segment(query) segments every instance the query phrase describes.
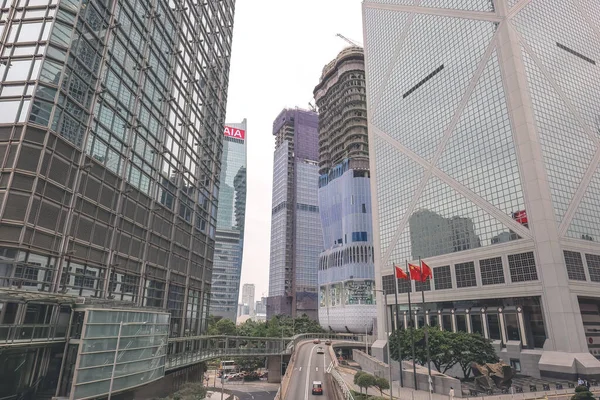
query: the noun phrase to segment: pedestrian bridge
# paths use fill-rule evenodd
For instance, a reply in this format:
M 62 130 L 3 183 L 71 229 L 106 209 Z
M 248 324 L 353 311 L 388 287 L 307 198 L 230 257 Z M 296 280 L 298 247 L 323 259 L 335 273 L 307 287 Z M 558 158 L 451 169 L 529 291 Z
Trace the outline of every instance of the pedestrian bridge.
M 301 341 L 315 338 L 358 343 L 370 343 L 370 337 L 358 334 L 300 334 L 293 337 L 254 337 L 232 336 L 203 336 L 172 338 L 168 339 L 168 348 L 166 366 L 166 371 L 177 369 L 217 358 L 224 358 L 254 356 L 264 356 L 291 355 L 297 343 Z

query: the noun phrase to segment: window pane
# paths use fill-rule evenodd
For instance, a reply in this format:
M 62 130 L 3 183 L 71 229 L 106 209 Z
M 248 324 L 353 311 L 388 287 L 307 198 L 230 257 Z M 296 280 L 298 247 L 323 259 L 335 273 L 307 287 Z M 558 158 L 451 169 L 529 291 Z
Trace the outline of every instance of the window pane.
M 488 314 L 487 317 L 488 322 L 489 334 L 490 339 L 499 340 L 501 340 L 500 326 L 498 316 L 497 314 Z
M 505 320 L 508 340 L 513 340 L 518 341 L 522 340 L 520 338 L 519 328 L 517 320 L 517 315 L 515 314 L 505 314 Z
M 20 100 L 18 101 L 10 101 L 0 102 L 0 108 L 3 112 L 0 112 L 0 123 L 14 123 L 16 119 L 20 104 Z
M 39 22 L 34 23 L 30 23 L 22 24 L 19 36 L 18 42 L 32 42 L 37 41 L 40 35 L 42 29 L 43 23 Z
M 5 82 L 12 81 L 18 81 L 27 80 L 32 61 L 33 60 L 25 60 L 23 61 L 12 61 L 8 68 L 7 76 L 6 76 Z

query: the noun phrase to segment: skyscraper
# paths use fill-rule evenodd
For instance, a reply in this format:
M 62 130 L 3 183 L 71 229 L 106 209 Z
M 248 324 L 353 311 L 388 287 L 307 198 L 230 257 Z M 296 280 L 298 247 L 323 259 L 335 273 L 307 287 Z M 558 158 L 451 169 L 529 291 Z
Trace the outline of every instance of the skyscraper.
M 597 200 L 600 196 L 600 110 L 600 6 L 593 0 L 529 0 L 394 1 L 373 0 L 363 3 L 368 82 L 369 127 L 374 215 L 376 282 L 387 291 L 393 291 L 392 264 L 427 256 L 427 263 L 433 267 L 433 282 L 426 285 L 426 316 L 419 305 L 417 324 L 432 323 L 445 329 L 478 332 L 494 340 L 501 359 L 528 375 L 553 377 L 598 376 L 600 372 L 598 329 L 600 325 L 600 206 Z M 385 338 L 385 316 L 392 315 L 380 305 L 378 313 L 379 350 Z M 437 221 L 442 227 L 433 241 L 431 223 Z M 406 295 L 402 294 L 400 313 L 406 316 Z M 406 293 L 411 286 L 403 283 L 401 290 Z
M 318 116 L 315 112 L 298 109 L 284 109 L 272 124 L 276 143 L 274 158 L 269 285 L 269 296 L 267 300 L 267 318 L 280 314 L 295 316 L 305 314 L 316 320 L 318 304 L 317 285 L 317 271 L 319 254 L 322 248 L 321 237 L 321 227 L 318 209 Z
M 256 311 L 255 308 L 255 284 L 244 284 L 242 288 L 242 304 L 247 304 L 249 308 L 249 315 L 254 316 Z
M 212 286 L 210 308 L 211 315 L 236 321 L 237 317 L 238 304 L 243 248 L 246 195 L 247 144 L 246 146 L 247 128 L 246 119 L 241 123 L 226 124 L 224 132 L 218 203 L 215 255 L 212 278 Z
M 77 398 L 106 397 L 107 391 L 119 392 L 160 379 L 166 373 L 167 337 L 200 335 L 206 328 L 213 259 L 222 136 L 225 112 L 234 7 L 234 0 L 199 2 L 139 0 L 134 1 L 0 0 L 0 271 L 0 382 L 0 398 L 47 398 L 54 396 Z M 122 350 L 114 354 L 118 339 Z
M 367 121 L 367 112 L 364 57 L 363 49 L 359 47 L 349 47 L 344 50 L 332 61 L 324 67 L 319 84 L 315 88 L 314 95 L 319 112 L 319 208 L 323 231 L 322 251 L 319 261 L 319 321 L 324 328 L 342 332 L 363 332 L 371 329 L 375 311 L 373 250 Z

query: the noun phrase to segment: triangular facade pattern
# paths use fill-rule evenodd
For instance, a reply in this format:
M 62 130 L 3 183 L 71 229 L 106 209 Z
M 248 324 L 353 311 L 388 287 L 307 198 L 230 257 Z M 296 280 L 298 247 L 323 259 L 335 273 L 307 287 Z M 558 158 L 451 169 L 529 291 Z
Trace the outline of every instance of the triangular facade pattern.
M 507 2 L 508 7 L 509 9 L 513 7 L 518 4 L 521 0 L 506 0 Z
M 405 214 L 417 188 L 423 178 L 424 168 L 399 151 L 389 143 L 375 135 L 375 149 L 377 153 L 376 174 L 377 178 L 378 196 L 380 229 L 382 233 L 380 237 L 382 255 L 386 251 Z M 389 174 L 393 171 L 402 171 L 402 177 L 396 174 Z M 405 179 L 411 183 L 402 185 L 400 184 Z
M 483 11 L 490 12 L 495 11 L 491 0 L 422 0 L 420 5 L 424 7 L 429 7 L 450 9 L 454 9 L 472 11 Z
M 600 21 L 594 17 L 600 15 L 600 2 L 597 0 L 578 0 L 578 4 L 581 9 L 581 11 L 584 15 L 588 16 L 587 20 L 594 25 L 593 25 L 598 38 L 597 40 L 600 40 Z
M 434 15 L 416 15 L 410 28 L 408 36 L 401 50 L 403 59 L 411 62 L 399 62 L 394 66 L 390 79 L 382 90 L 381 99 L 372 116 L 372 123 L 386 133 L 425 159 L 431 160 L 486 50 L 494 34 L 496 27 L 492 22 L 445 17 Z M 393 40 L 387 46 L 393 45 Z
M 534 112 L 538 129 L 554 206 L 556 220 L 560 224 L 586 171 L 589 166 L 595 151 L 595 145 L 569 110 L 562 99 L 543 75 L 526 51 L 522 50 L 525 68 L 528 72 L 528 80 Z
M 372 9 L 366 9 L 365 14 L 376 23 L 367 25 L 366 36 L 366 46 L 369 50 L 369 59 L 371 60 L 367 68 L 370 83 L 369 94 L 369 102 L 372 106 L 376 106 L 375 101 L 384 78 L 385 73 L 393 59 L 395 50 L 395 46 L 390 46 L 388 42 L 375 39 L 381 35 L 386 35 L 386 37 L 399 37 L 405 26 L 409 16 L 409 13 L 391 13 L 384 10 Z
M 545 0 L 531 2 L 516 15 L 511 21 L 557 86 L 579 114 L 588 127 L 590 132 L 597 131 L 600 123 L 600 112 L 599 108 L 600 100 L 600 39 L 587 22 L 579 8 L 575 6 L 573 0 Z
M 525 208 L 521 182 L 507 107 L 500 68 L 495 51 L 483 72 L 438 163 L 438 167 L 449 175 L 498 208 L 509 215 Z
M 590 182 L 586 192 L 580 203 L 577 211 L 575 214 L 567 231 L 567 236 L 573 238 L 594 241 L 600 241 L 600 235 L 600 170 L 596 170 L 594 175 Z
M 514 232 L 485 211 L 463 196 L 454 189 L 433 175 L 428 182 L 421 196 L 408 221 L 409 235 L 402 235 L 392 253 L 391 262 L 399 262 L 408 257 L 410 259 L 424 258 L 462 251 L 514 240 L 519 238 Z

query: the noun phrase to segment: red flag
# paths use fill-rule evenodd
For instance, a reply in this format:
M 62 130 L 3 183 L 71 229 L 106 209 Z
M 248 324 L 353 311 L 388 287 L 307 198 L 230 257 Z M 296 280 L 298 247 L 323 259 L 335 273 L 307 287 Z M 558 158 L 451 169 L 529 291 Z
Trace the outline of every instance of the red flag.
M 400 279 L 409 280 L 409 278 L 406 272 L 401 268 L 395 265 L 394 264 L 395 271 L 395 275 L 397 279 Z
M 421 281 L 424 282 L 428 279 L 432 279 L 433 278 L 431 269 L 425 262 L 421 260 Z
M 410 276 L 411 280 L 420 281 L 422 281 L 422 276 L 420 267 L 412 264 L 409 264 L 409 266 Z

